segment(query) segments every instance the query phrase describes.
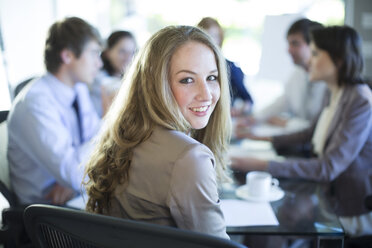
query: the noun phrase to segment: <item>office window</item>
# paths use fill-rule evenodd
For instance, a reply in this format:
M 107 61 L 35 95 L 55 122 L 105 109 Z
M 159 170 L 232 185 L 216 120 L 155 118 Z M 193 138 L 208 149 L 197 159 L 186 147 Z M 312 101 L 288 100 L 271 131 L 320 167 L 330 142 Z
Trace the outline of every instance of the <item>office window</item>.
M 1 103 L 0 108 L 9 108 L 8 82 L 12 91 L 20 81 L 44 73 L 43 56 L 43 49 L 47 30 L 53 22 L 66 16 L 78 16 L 85 19 L 99 29 L 104 39 L 113 31 L 119 29 L 127 29 L 135 33 L 140 47 L 154 32 L 167 25 L 196 25 L 202 17 L 209 16 L 217 19 L 225 30 L 225 38 L 222 50 L 225 56 L 239 65 L 246 75 L 247 87 L 253 87 L 253 91 L 257 88 L 256 83 L 259 79 L 272 80 L 262 71 L 266 67 L 273 68 L 272 64 L 266 64 L 263 57 L 265 30 L 265 24 L 276 18 L 282 19 L 286 16 L 303 16 L 325 24 L 344 24 L 344 0 L 284 0 L 280 1 L 274 0 L 191 0 L 185 1 L 163 0 L 152 1 L 148 0 L 82 0 L 78 2 L 71 0 L 57 0 L 53 1 L 41 0 L 22 0 L 22 8 L 14 1 L 7 0 L 2 2 L 0 14 L 4 44 L 7 64 L 5 68 L 2 59 L 0 62 L 0 99 L 6 103 Z M 282 34 L 278 34 L 272 46 L 278 53 L 273 60 L 280 61 L 281 73 L 272 72 L 275 76 L 275 83 L 284 81 L 292 64 L 287 52 L 285 37 L 286 24 L 284 20 L 281 27 Z

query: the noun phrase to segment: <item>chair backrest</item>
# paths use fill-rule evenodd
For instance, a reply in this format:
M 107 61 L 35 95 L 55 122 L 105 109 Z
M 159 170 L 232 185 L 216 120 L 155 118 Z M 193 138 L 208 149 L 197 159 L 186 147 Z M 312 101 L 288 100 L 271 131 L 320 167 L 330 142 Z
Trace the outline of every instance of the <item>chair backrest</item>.
M 170 227 L 129 220 L 90 213 L 83 211 L 48 205 L 35 204 L 26 208 L 24 214 L 24 218 L 26 229 L 35 246 L 42 248 L 96 248 L 100 247 L 115 248 L 119 248 L 127 247 L 134 248 L 151 247 L 204 248 L 209 247 L 239 248 L 246 247 L 235 242 L 212 236 Z
M 25 86 L 29 84 L 34 78 L 35 80 L 35 77 L 31 77 L 29 78 L 28 78 L 25 80 L 19 83 L 16 87 L 14 91 L 14 98 L 20 93 L 23 88 L 25 88 Z
M 0 123 L 4 122 L 6 120 L 9 113 L 9 111 L 7 110 L 3 110 L 5 111 L 0 111 Z

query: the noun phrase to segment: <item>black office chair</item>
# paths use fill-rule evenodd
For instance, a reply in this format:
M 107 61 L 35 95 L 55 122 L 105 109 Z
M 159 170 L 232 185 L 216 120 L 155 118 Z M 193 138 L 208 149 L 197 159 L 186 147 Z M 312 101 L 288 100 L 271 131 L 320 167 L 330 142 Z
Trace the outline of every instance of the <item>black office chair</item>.
M 4 111 L 0 111 L 0 123 L 1 123 L 6 120 L 9 112 L 10 111 L 6 110 Z
M 36 78 L 37 77 L 31 77 L 29 78 L 28 78 L 25 80 L 19 83 L 16 87 L 14 91 L 14 98 L 18 95 L 25 86 L 29 84 L 32 80 Z
M 243 248 L 244 246 L 232 241 L 212 236 L 180 229 L 124 219 L 89 213 L 81 210 L 77 210 L 47 205 L 35 204 L 26 208 L 24 214 L 24 218 L 26 229 L 35 246 L 41 248 L 96 248 L 100 247 L 113 248 L 119 248 L 128 247 L 132 248 L 155 247 L 168 248 L 166 247 L 179 248 L 205 248 L 209 247 L 218 248 Z
M 8 201 L 10 206 L 9 208 L 5 208 L 2 212 L 2 226 L 0 230 L 0 244 L 3 244 L 5 248 L 22 247 L 24 248 L 29 247 L 33 247 L 29 238 L 26 232 L 23 221 L 23 214 L 25 207 L 16 203 L 16 205 L 12 202 L 17 202 L 13 192 L 10 191 L 2 181 L 0 181 L 0 188 L 1 192 Z

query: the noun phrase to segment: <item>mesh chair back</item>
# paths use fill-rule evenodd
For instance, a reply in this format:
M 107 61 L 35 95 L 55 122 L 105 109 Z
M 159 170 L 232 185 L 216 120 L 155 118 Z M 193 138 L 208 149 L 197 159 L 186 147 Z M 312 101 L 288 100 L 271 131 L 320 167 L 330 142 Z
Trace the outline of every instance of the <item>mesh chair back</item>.
M 92 248 L 98 248 L 100 247 L 90 244 L 89 240 L 81 240 L 81 238 L 77 237 L 76 237 L 72 234 L 68 234 L 65 232 L 61 230 L 59 230 L 53 226 L 46 224 L 41 224 L 37 227 L 40 229 L 41 238 L 43 244 L 46 244 L 42 246 L 45 247 L 71 247 Z
M 220 248 L 241 248 L 245 246 L 229 240 L 223 239 L 208 235 L 174 228 L 106 216 L 88 213 L 83 211 L 47 205 L 32 205 L 25 209 L 24 217 L 26 229 L 33 242 L 37 247 L 44 248 L 103 248 L 117 248 L 128 247 L 132 248 L 153 247 L 165 248 L 169 247 L 186 248 Z

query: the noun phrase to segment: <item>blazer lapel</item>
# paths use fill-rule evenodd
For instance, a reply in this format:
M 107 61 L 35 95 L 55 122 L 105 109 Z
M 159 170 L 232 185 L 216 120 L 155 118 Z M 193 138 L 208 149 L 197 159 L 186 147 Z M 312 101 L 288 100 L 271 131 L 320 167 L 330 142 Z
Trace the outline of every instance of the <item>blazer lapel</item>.
M 349 87 L 345 86 L 340 100 L 330 125 L 329 126 L 326 136 L 326 139 L 325 144 L 323 148 L 323 153 L 328 145 L 330 139 L 334 132 L 336 128 L 340 123 L 341 116 L 345 106 L 348 101 L 349 98 L 351 93 L 351 89 Z

